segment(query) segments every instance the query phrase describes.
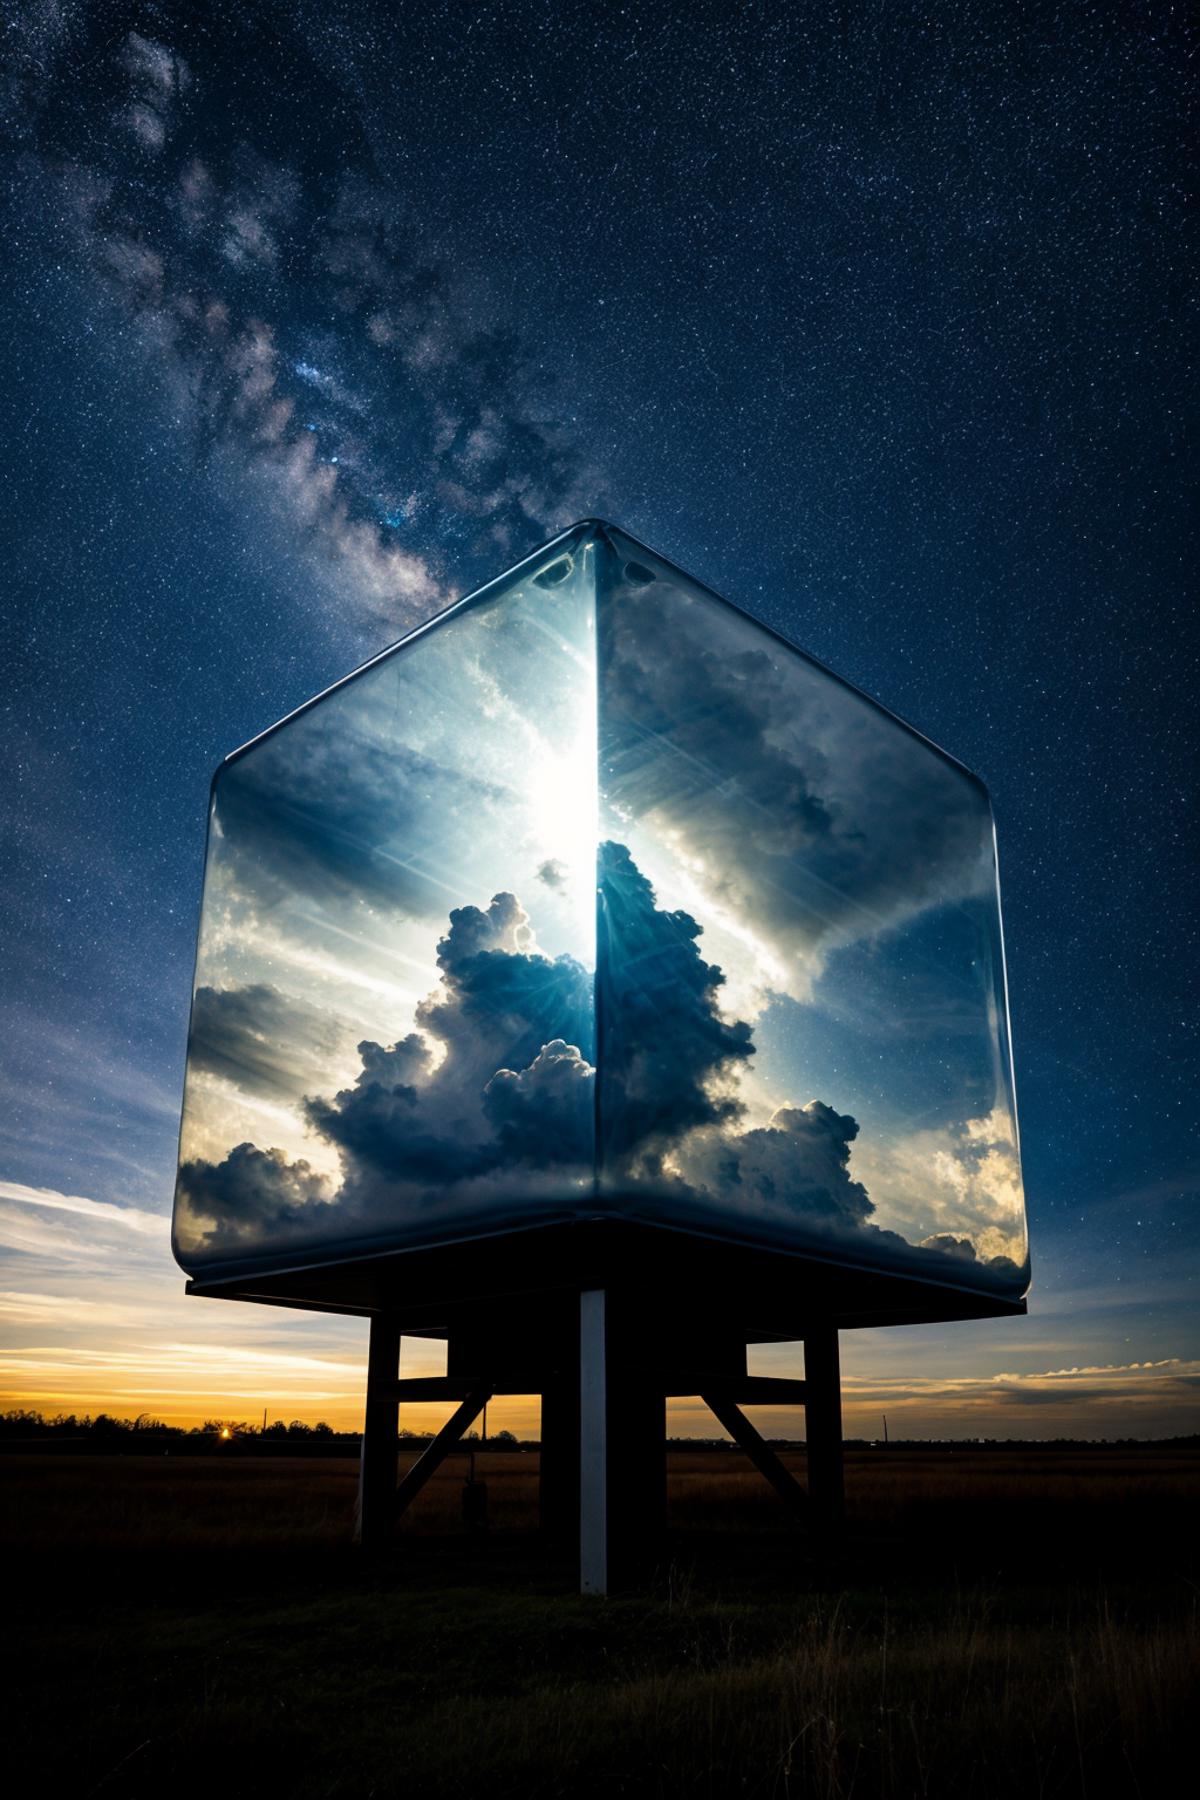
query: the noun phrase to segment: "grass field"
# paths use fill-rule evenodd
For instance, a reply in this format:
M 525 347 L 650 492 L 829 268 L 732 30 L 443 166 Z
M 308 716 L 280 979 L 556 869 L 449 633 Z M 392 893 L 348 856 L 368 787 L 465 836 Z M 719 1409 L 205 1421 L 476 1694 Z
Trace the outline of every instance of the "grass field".
M 472 1539 L 458 1525 L 463 1465 L 452 1461 L 409 1515 L 391 1552 L 369 1561 L 348 1545 L 357 1469 L 343 1460 L 8 1455 L 0 1461 L 7 1611 L 5 1764 L 11 1792 L 84 1795 L 491 1796 L 611 1795 L 896 1796 L 1151 1796 L 1180 1790 L 1192 1750 L 1197 1702 L 1199 1454 L 1144 1450 L 860 1452 L 848 1458 L 850 1526 L 839 1552 L 817 1554 L 756 1476 L 732 1454 L 676 1454 L 671 1467 L 672 1522 L 651 1586 L 640 1594 L 585 1602 L 533 1532 L 537 1456 L 491 1453 L 486 1460 L 492 1530 Z

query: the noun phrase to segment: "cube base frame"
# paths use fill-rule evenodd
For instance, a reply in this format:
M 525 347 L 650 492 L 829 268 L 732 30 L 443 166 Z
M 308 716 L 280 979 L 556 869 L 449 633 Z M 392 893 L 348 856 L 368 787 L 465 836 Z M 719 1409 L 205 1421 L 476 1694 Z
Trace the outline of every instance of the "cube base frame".
M 597 731 L 602 791 L 607 781 L 616 819 L 629 821 L 640 856 L 652 854 L 661 809 L 679 803 L 685 823 L 713 827 L 714 867 L 736 846 L 744 815 L 770 827 L 792 807 L 805 832 L 831 831 L 844 852 L 856 842 L 853 832 L 837 840 L 839 810 L 864 798 L 867 849 L 861 894 L 833 857 L 806 870 L 770 828 L 738 869 L 744 895 L 760 881 L 764 894 L 785 896 L 801 916 L 834 929 L 813 967 L 850 945 L 893 930 L 906 946 L 890 1001 L 886 989 L 857 993 L 860 1018 L 876 1019 L 883 1004 L 906 1004 L 896 996 L 915 992 L 933 1046 L 937 1032 L 974 1031 L 972 1059 L 962 1065 L 963 1105 L 951 1114 L 949 1148 L 969 1176 L 985 1153 L 999 1155 L 1009 1183 L 1007 1227 L 1011 1256 L 980 1248 L 954 1224 L 935 1224 L 928 1237 L 888 1227 L 874 1236 L 832 1233 L 798 1218 L 794 1244 L 789 1220 L 710 1204 L 677 1213 L 668 1181 L 646 1180 L 622 1135 L 622 1110 L 630 1090 L 606 1079 L 605 1060 L 620 1070 L 638 1026 L 625 1027 L 625 1010 L 647 998 L 652 1012 L 666 1000 L 664 1034 L 670 1043 L 672 975 L 643 996 L 622 960 L 630 941 L 620 905 L 649 908 L 654 919 L 683 922 L 675 949 L 692 969 L 722 1070 L 745 1070 L 749 1025 L 727 1023 L 737 1009 L 719 1012 L 715 996 L 724 978 L 708 947 L 719 913 L 697 919 L 686 885 L 655 901 L 655 886 L 671 888 L 670 856 L 646 881 L 623 844 L 604 843 L 601 855 L 615 849 L 617 887 L 608 890 L 598 864 L 591 1037 L 595 1098 L 591 1129 L 592 1183 L 553 1191 L 525 1185 L 519 1156 L 507 1170 L 506 1200 L 493 1221 L 458 1209 L 450 1192 L 444 1216 L 436 1205 L 423 1215 L 434 1223 L 373 1242 L 361 1233 L 327 1241 L 212 1239 L 213 1247 L 195 1236 L 195 1222 L 177 1196 L 175 1245 L 193 1295 L 366 1317 L 370 1327 L 358 1532 L 364 1548 L 375 1549 L 390 1543 L 396 1518 L 495 1394 L 539 1394 L 542 1400 L 541 1509 L 543 1527 L 559 1544 L 576 1546 L 582 1590 L 602 1594 L 637 1579 L 647 1568 L 666 1517 L 666 1398 L 698 1394 L 803 1525 L 828 1537 L 840 1528 L 843 1506 L 839 1333 L 849 1329 L 1024 1315 L 1027 1276 L 1004 970 L 987 791 L 960 765 L 866 696 L 614 526 L 587 519 L 357 672 L 229 758 L 214 784 L 214 825 L 210 830 L 210 874 L 244 831 L 241 852 L 253 879 L 265 879 L 268 908 L 302 865 L 310 879 L 322 852 L 311 821 L 332 834 L 341 859 L 328 884 L 367 881 L 386 907 L 388 872 L 407 867 L 400 838 L 386 835 L 362 843 L 342 831 L 341 815 L 319 795 L 331 770 L 334 793 L 349 766 L 337 761 L 338 731 L 352 744 L 361 733 L 370 770 L 386 766 L 390 746 L 378 735 L 381 719 L 403 718 L 401 682 L 393 702 L 379 685 L 389 668 L 433 668 L 442 704 L 459 677 L 447 645 L 494 643 L 477 629 L 510 603 L 516 609 L 516 634 L 545 625 L 542 611 L 556 594 L 577 625 L 565 629 L 560 670 L 581 664 L 580 603 L 569 598 L 576 584 L 590 582 L 596 644 L 592 651 L 599 709 Z M 798 1095 L 767 1121 L 749 1122 L 735 1142 L 744 1158 L 745 1183 L 772 1187 L 774 1142 L 822 1124 L 841 1134 L 834 1176 L 843 1200 L 862 1206 L 859 1225 L 876 1210 L 846 1162 L 859 1122 L 827 1079 L 838 1058 L 831 1050 L 810 1104 Z M 742 663 L 755 668 L 723 720 L 719 703 L 674 741 L 665 730 L 662 766 L 647 763 L 644 745 L 658 742 L 655 708 L 667 706 L 655 678 L 656 668 L 686 710 L 693 683 L 677 666 L 691 656 L 697 683 L 709 682 L 714 694 Z M 208 1131 L 203 1082 L 221 1074 L 212 1035 L 224 1004 L 236 997 L 201 932 L 196 997 L 206 996 L 204 1010 L 194 1006 L 188 1075 L 198 1045 L 203 1055 L 196 1116 L 183 1130 Z M 814 752 L 817 773 L 842 755 L 851 775 L 828 804 L 808 790 L 806 764 L 790 765 L 779 746 L 779 730 L 788 723 L 787 691 L 794 669 L 801 717 L 807 705 L 822 742 Z M 804 1408 L 808 1449 L 808 1489 L 803 1491 L 740 1409 L 753 1403 Z M 406 1401 L 455 1401 L 455 1414 L 397 1486 L 397 1411 Z M 186 1169 L 195 1190 L 201 1171 L 210 1187 L 243 1152 L 315 1194 L 317 1178 L 304 1162 L 288 1164 L 283 1152 L 229 1139 L 220 1166 L 181 1146 L 181 1183 Z M 722 761 L 748 727 L 760 678 L 775 684 L 775 735 L 764 732 L 761 769 L 726 780 Z M 290 848 L 273 825 L 277 869 L 254 861 L 254 834 L 268 817 L 272 782 L 284 777 L 295 785 L 283 798 L 301 824 Z M 580 1058 L 579 1047 L 556 1025 L 517 1053 L 501 1052 L 506 1104 L 545 1050 Z M 768 1343 L 804 1343 L 804 1380 L 771 1380 L 747 1374 L 747 1346 Z M 919 763 L 930 770 L 931 798 L 924 825 L 945 805 L 953 828 L 916 833 L 906 851 L 903 820 L 912 792 L 910 775 L 896 772 Z M 398 1377 L 402 1337 L 445 1340 L 447 1376 L 409 1382 Z M 346 1105 L 356 1094 L 348 1089 L 317 1102 L 314 1115 L 348 1144 Z M 950 919 L 945 938 L 919 939 L 925 880 Z M 397 756 L 407 756 L 416 783 L 431 783 L 430 818 L 440 818 L 435 762 L 406 748 L 402 729 Z M 511 879 L 503 873 L 474 892 L 435 883 L 455 901 L 483 928 L 487 920 L 474 903 Z M 891 895 L 888 875 L 898 848 L 920 874 L 907 898 Z M 264 995 L 284 1018 L 258 965 L 241 963 L 241 995 Z M 385 1060 L 399 1051 L 400 1026 L 395 1047 L 363 1042 L 358 1049 Z M 272 1028 L 269 1017 L 251 1051 L 250 1076 L 263 1078 L 254 1061 Z M 870 849 L 870 836 L 896 818 L 901 832 Z M 955 885 L 957 864 L 974 869 L 975 888 Z M 220 812 L 217 783 L 232 769 L 233 785 Z M 649 648 L 645 667 L 636 663 L 643 616 Z M 922 1091 L 905 1101 L 916 1121 L 928 1099 Z M 921 984 L 927 967 L 941 972 L 943 956 L 952 959 L 927 990 Z M 244 772 L 265 766 L 268 776 L 258 787 Z M 538 872 L 554 883 L 559 864 L 550 860 Z M 854 727 L 839 739 L 837 721 L 842 714 Z M 770 1049 L 766 1064 L 777 1088 L 781 1085 Z M 487 883 L 491 873 L 483 856 L 477 879 Z M 280 742 L 302 752 L 288 761 Z M 417 658 L 416 664 L 392 663 L 397 655 Z M 775 780 L 793 787 L 781 798 Z M 788 890 L 793 866 L 800 885 Z M 470 835 L 457 839 L 460 858 Z M 314 738 L 314 719 L 326 724 Z M 975 922 L 962 923 L 972 905 Z
M 322 1264 L 186 1286 L 192 1295 L 367 1317 L 370 1330 L 358 1512 L 358 1541 L 369 1551 L 391 1544 L 397 1518 L 496 1394 L 539 1394 L 542 1404 L 539 1504 L 542 1528 L 556 1546 L 577 1558 L 581 1592 L 603 1594 L 634 1584 L 651 1571 L 666 1520 L 666 1398 L 697 1394 L 776 1490 L 800 1527 L 828 1545 L 845 1520 L 838 1333 L 848 1329 L 1025 1315 L 1026 1305 L 921 1282 L 604 1218 L 333 1265 Z M 802 1488 L 740 1410 L 743 1405 L 802 1407 L 807 1445 L 807 1489 Z M 407 1402 L 458 1401 L 457 1410 L 403 1483 L 397 1484 L 399 1409 Z M 748 1345 L 798 1342 L 804 1343 L 804 1380 L 749 1376 Z M 447 1376 L 401 1380 L 397 1370 L 402 1336 L 447 1342 Z

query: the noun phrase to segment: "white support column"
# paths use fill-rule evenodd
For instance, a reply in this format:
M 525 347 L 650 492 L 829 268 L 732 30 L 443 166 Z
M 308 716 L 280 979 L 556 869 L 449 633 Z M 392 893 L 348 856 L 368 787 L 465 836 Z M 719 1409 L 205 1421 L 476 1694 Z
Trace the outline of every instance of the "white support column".
M 580 1293 L 580 1583 L 582 1593 L 605 1595 L 608 1590 L 608 1479 L 606 1345 L 606 1291 L 597 1289 Z

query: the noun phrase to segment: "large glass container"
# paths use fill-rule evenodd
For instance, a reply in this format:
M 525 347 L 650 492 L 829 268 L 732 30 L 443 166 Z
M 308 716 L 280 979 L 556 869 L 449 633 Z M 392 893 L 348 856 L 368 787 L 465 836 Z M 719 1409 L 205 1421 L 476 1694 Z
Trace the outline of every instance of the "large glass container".
M 1017 1299 L 1028 1272 L 992 822 L 986 789 L 960 765 L 831 672 L 613 527 L 585 522 L 228 758 L 214 782 L 175 1209 L 175 1254 L 193 1275 L 396 1251 L 551 1221 L 613 1215 Z

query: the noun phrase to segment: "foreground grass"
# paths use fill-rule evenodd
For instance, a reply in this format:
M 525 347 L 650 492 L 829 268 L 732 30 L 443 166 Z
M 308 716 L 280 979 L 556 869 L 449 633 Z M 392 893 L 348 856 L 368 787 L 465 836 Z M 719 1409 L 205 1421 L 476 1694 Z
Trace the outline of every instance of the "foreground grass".
M 646 1592 L 603 1602 L 581 1601 L 529 1528 L 537 1467 L 530 1456 L 487 1459 L 494 1531 L 480 1543 L 455 1530 L 461 1468 L 435 1484 L 390 1554 L 369 1563 L 346 1546 L 355 1472 L 351 1464 L 12 1457 L 2 1467 L 11 1633 L 5 1672 L 7 1766 L 18 1790 L 105 1794 L 468 1795 L 1060 1796 L 1149 1795 L 1179 1785 L 1197 1697 L 1195 1519 L 1198 1459 L 1137 1453 L 903 1455 L 851 1459 L 852 1526 L 841 1552 L 819 1554 L 782 1523 L 773 1498 L 729 1458 L 677 1457 L 672 1476 L 674 1526 Z

